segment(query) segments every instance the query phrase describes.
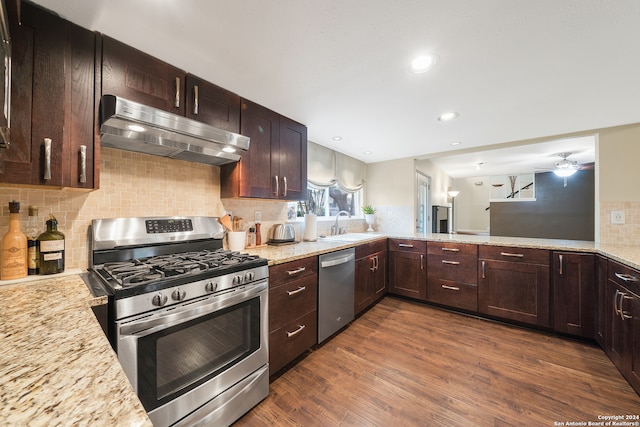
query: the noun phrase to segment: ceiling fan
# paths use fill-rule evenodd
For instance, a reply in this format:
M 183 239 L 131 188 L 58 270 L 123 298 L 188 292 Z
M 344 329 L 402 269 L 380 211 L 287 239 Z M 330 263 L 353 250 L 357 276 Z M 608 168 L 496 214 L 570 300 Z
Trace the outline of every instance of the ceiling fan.
M 574 161 L 568 160 L 568 157 L 573 153 L 560 153 L 559 156 L 563 159 L 555 163 L 555 169 L 552 170 L 554 174 L 560 177 L 564 177 L 564 187 L 568 186 L 567 185 L 567 178 L 582 168 Z

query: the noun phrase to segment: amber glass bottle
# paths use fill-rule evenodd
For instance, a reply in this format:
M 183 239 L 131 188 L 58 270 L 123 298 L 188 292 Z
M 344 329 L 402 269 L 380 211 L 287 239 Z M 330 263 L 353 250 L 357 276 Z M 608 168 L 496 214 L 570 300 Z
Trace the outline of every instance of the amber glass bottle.
M 9 202 L 9 229 L 2 239 L 1 245 L 0 264 L 0 280 L 6 280 L 19 279 L 27 276 L 27 239 L 25 234 L 21 232 L 19 215 L 20 207 L 20 203 L 15 201 Z
M 50 219 L 46 221 L 46 231 L 40 234 L 38 238 L 39 246 L 39 270 L 41 275 L 60 273 L 64 272 L 65 246 L 65 235 L 57 230 L 57 226 L 58 222 L 54 216 L 50 213 Z

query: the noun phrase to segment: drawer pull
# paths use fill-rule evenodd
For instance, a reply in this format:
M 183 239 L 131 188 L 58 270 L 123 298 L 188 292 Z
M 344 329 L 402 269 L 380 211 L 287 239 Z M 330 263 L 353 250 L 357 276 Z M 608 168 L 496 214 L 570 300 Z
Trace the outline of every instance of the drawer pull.
M 485 273 L 485 261 L 483 261 L 481 262 L 482 278 L 484 279 L 486 278 Z
M 443 264 L 458 265 L 461 263 L 457 261 L 453 261 L 443 260 L 442 261 Z
M 290 338 L 298 334 L 304 330 L 306 326 L 304 325 L 299 325 L 299 326 L 295 331 L 291 332 L 287 331 L 287 338 Z
M 450 248 L 442 247 L 441 250 L 444 251 L 454 252 L 458 252 L 461 250 L 458 248 Z
M 420 256 L 420 269 L 423 270 L 424 270 L 424 256 L 422 253 Z
M 287 273 L 290 275 L 294 275 L 302 272 L 306 270 L 306 267 L 301 267 L 295 270 L 287 270 Z
M 638 278 L 629 274 L 615 273 L 614 273 L 616 277 L 626 282 L 638 282 L 639 280 Z
M 451 286 L 443 284 L 440 286 L 444 289 L 452 290 L 457 291 L 461 290 L 460 289 L 459 287 Z
M 292 296 L 301 292 L 305 291 L 306 289 L 306 287 L 305 286 L 301 286 L 297 289 L 292 291 L 286 291 L 288 295 L 288 296 Z
M 524 254 L 512 253 L 505 252 L 501 252 L 501 255 L 504 256 L 509 257 L 524 258 Z
M 398 245 L 399 247 L 410 248 L 414 248 L 414 245 L 412 244 L 399 243 Z

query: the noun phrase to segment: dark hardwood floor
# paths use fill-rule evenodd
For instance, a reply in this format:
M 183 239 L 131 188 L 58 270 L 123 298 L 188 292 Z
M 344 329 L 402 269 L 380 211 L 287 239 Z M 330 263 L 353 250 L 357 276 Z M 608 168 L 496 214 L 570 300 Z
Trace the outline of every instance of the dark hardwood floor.
M 401 299 L 387 297 L 336 336 L 271 383 L 269 397 L 238 421 L 235 426 L 550 426 L 570 422 L 599 422 L 599 416 L 640 414 L 640 398 L 628 384 L 600 348 L 595 345 L 449 312 Z

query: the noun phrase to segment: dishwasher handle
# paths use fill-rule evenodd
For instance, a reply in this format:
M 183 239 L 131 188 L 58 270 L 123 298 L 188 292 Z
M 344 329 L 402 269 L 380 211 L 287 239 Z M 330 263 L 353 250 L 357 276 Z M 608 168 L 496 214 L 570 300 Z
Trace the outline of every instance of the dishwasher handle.
M 349 254 L 349 255 L 342 257 L 329 260 L 325 261 L 322 261 L 320 264 L 321 268 L 325 268 L 340 265 L 348 262 L 354 259 L 355 258 L 354 254 Z

